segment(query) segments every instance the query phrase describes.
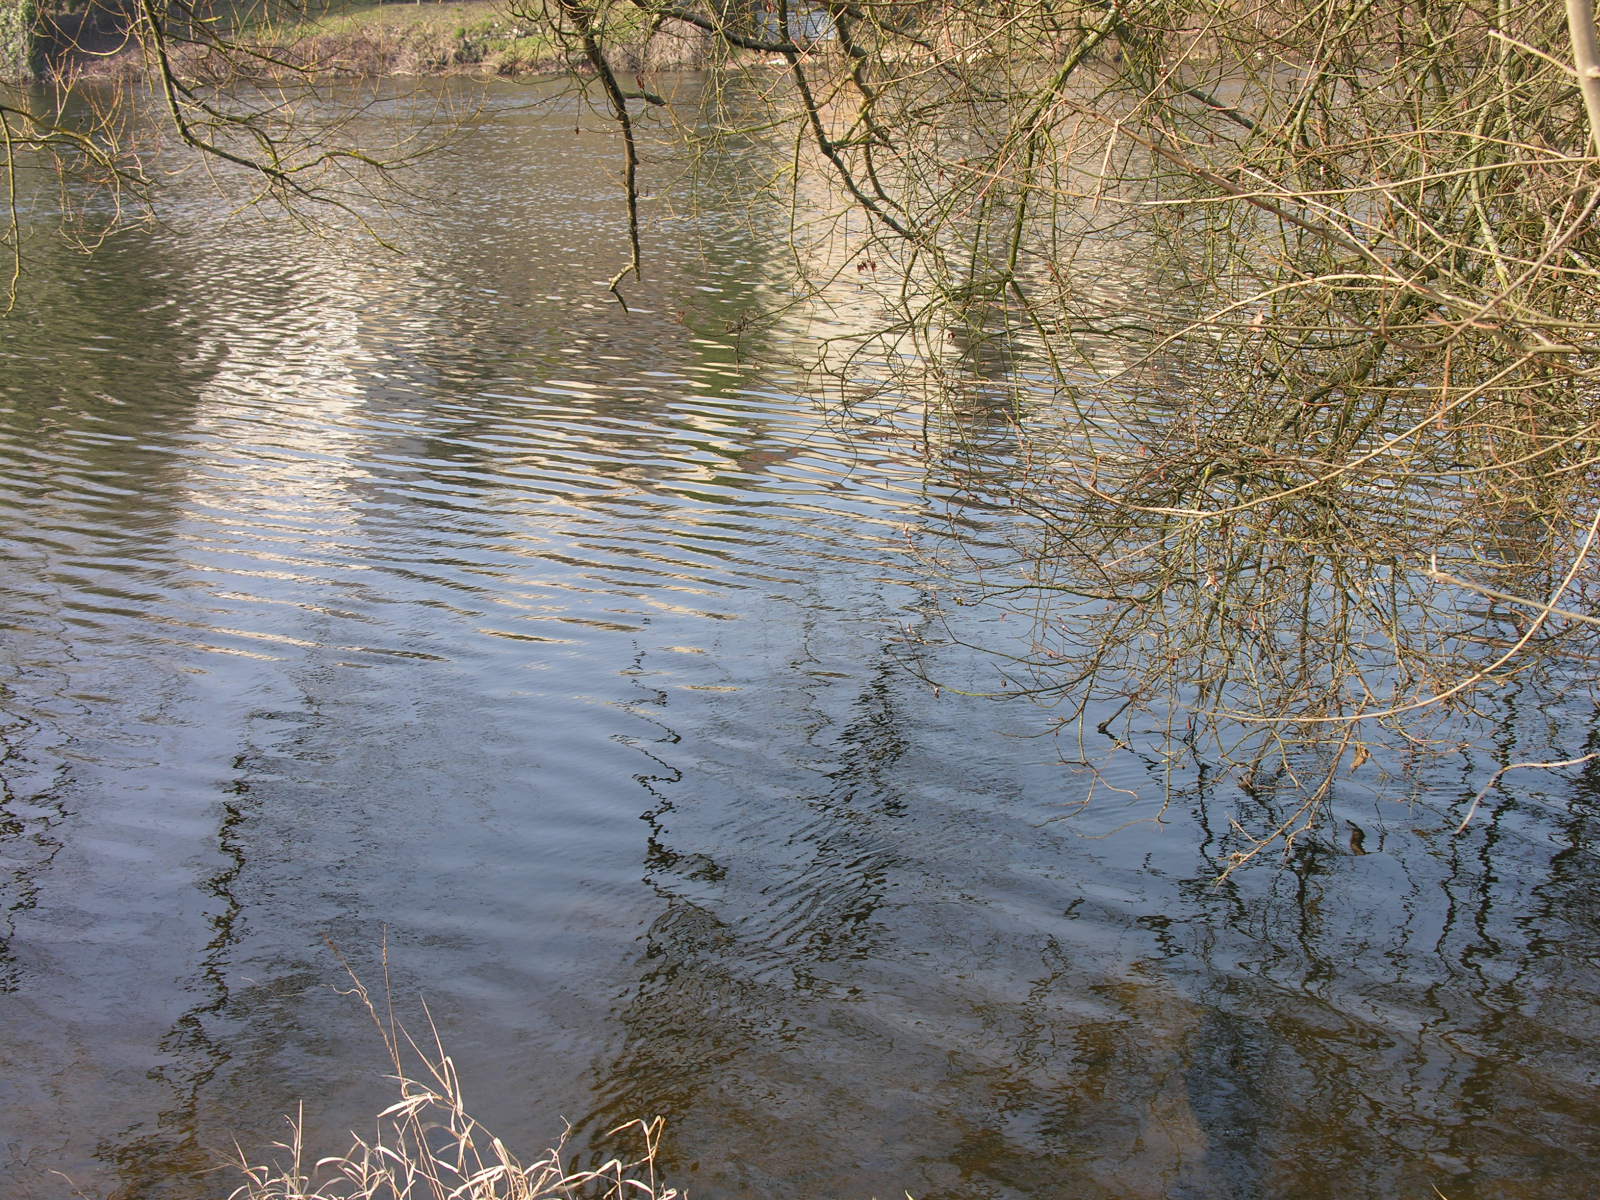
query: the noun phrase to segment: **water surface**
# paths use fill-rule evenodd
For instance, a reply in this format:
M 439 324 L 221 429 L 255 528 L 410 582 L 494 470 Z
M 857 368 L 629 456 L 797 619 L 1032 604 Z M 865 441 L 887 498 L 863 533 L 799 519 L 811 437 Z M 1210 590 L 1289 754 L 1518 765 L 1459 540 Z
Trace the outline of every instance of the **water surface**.
M 163 225 L 121 233 L 90 258 L 39 243 L 20 311 L 0 328 L 0 699 L 0 1195 L 60 1196 L 62 1172 L 89 1196 L 223 1197 L 234 1182 L 212 1170 L 234 1143 L 264 1148 L 298 1102 L 324 1150 L 385 1103 L 382 1050 L 328 943 L 375 984 L 386 943 L 397 1004 L 420 1025 L 425 1000 L 481 1118 L 530 1154 L 572 1121 L 574 1152 L 629 1116 L 666 1116 L 665 1169 L 691 1196 L 1144 1197 L 1572 1197 L 1600 1194 L 1596 776 L 1526 778 L 1451 834 L 1486 768 L 1558 726 L 1581 753 L 1594 711 L 1513 692 L 1497 697 L 1500 743 L 1340 792 L 1320 835 L 1216 887 L 1234 816 L 1266 822 L 1268 802 L 1136 747 L 1101 784 L 1066 766 L 1037 709 L 961 694 L 997 686 L 996 662 L 960 644 L 1021 645 L 1028 632 L 965 597 L 924 548 L 993 554 L 1011 517 L 961 500 L 939 455 L 866 414 L 829 405 L 789 361 L 860 316 L 844 303 L 754 333 L 740 319 L 783 287 L 785 223 L 708 191 L 655 202 L 631 315 L 603 293 L 624 252 L 613 143 L 575 101 L 494 84 L 470 152 L 429 161 L 419 182 L 446 202 L 410 219 L 411 257 L 276 221 L 231 219 L 193 180 L 167 184 Z M 1009 425 L 978 405 L 974 433 L 1004 439 Z M 1133 262 L 1114 291 L 1146 288 Z

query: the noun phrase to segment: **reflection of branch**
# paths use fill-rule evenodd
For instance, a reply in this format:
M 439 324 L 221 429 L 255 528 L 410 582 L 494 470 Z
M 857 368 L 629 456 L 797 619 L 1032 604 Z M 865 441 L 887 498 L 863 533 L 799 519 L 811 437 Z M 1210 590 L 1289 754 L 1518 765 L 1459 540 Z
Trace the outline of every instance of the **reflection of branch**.
M 1289 815 L 1264 837 L 1256 837 L 1246 832 L 1236 819 L 1230 819 L 1231 829 L 1251 843 L 1248 848 L 1231 853 L 1226 866 L 1213 881 L 1213 886 L 1222 886 L 1234 872 L 1254 859 L 1269 847 L 1281 842 L 1285 853 L 1289 852 L 1298 838 L 1313 829 L 1318 808 L 1331 792 L 1346 751 L 1353 746 L 1358 757 L 1365 753 L 1365 747 L 1355 739 L 1354 731 L 1346 728 L 1316 788 L 1302 798 Z
M 1583 756 L 1567 760 L 1538 762 L 1533 761 L 1512 763 L 1498 769 L 1483 788 L 1474 796 L 1467 812 L 1454 832 L 1460 834 L 1465 830 L 1473 817 L 1479 804 L 1489 791 L 1493 789 L 1504 775 L 1511 770 L 1527 768 L 1555 769 L 1579 765 L 1593 760 L 1600 756 L 1600 752 L 1592 752 Z

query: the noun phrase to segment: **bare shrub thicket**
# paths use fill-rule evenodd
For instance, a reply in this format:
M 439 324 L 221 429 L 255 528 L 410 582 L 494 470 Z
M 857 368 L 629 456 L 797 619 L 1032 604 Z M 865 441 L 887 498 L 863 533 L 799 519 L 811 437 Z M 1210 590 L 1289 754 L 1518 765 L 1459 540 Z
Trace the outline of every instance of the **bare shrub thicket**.
M 1336 773 L 1364 763 L 1376 743 L 1451 745 L 1463 715 L 1512 675 L 1543 670 L 1586 685 L 1596 654 L 1594 543 L 1600 534 L 1595 379 L 1600 287 L 1593 9 L 1491 0 L 1109 0 L 960 4 L 779 1 L 753 9 L 664 0 L 609 0 L 700 27 L 720 41 L 739 100 L 677 116 L 693 138 L 780 138 L 768 185 L 789 200 L 814 280 L 872 280 L 879 308 L 829 356 L 848 393 L 872 383 L 918 407 L 915 436 L 947 447 L 987 500 L 1027 513 L 1010 563 L 988 562 L 971 580 L 1035 620 L 1035 650 L 1010 664 L 1011 685 L 1055 704 L 1086 758 L 1153 725 L 1191 745 L 1202 738 L 1249 781 L 1290 774 L 1306 799 L 1280 832 L 1302 829 Z M 606 17 L 591 0 L 565 0 L 554 14 L 581 40 Z M 605 96 L 629 138 L 642 109 L 609 74 Z M 960 398 L 976 389 L 991 397 L 982 429 Z M 1008 427 L 995 437 L 996 396 Z

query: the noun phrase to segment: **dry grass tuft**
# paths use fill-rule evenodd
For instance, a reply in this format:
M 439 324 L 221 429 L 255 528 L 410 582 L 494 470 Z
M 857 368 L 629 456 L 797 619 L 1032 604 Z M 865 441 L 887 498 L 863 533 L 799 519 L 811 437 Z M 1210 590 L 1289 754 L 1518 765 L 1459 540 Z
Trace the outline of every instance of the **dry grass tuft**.
M 262 1166 L 238 1150 L 235 1164 L 246 1179 L 229 1200 L 685 1200 L 678 1190 L 665 1187 L 656 1177 L 655 1163 L 663 1122 L 636 1120 L 609 1132 L 607 1139 L 621 1139 L 635 1148 L 588 1170 L 563 1165 L 564 1138 L 529 1164 L 519 1161 L 502 1142 L 467 1113 L 455 1065 L 443 1049 L 431 1020 L 429 1044 L 421 1046 L 395 1020 L 390 1007 L 382 1017 L 358 979 L 353 988 L 383 1034 L 400 1098 L 377 1115 L 371 1136 L 354 1135 L 347 1152 L 306 1164 L 303 1113 L 289 1119 L 290 1137 L 277 1145 L 277 1161 Z
M 637 1151 L 613 1158 L 593 1169 L 570 1169 L 563 1165 L 561 1141 L 530 1163 L 520 1162 L 501 1141 L 464 1112 L 448 1057 L 431 1064 L 443 1086 L 410 1078 L 400 1078 L 401 1099 L 378 1115 L 376 1132 L 369 1138 L 356 1136 L 347 1152 L 306 1165 L 301 1118 L 290 1118 L 291 1137 L 276 1147 L 284 1153 L 276 1164 L 253 1164 L 241 1153 L 236 1164 L 246 1179 L 230 1200 L 473 1200 L 680 1200 L 683 1194 L 660 1184 L 654 1165 L 662 1121 L 633 1121 L 607 1136 L 636 1135 Z

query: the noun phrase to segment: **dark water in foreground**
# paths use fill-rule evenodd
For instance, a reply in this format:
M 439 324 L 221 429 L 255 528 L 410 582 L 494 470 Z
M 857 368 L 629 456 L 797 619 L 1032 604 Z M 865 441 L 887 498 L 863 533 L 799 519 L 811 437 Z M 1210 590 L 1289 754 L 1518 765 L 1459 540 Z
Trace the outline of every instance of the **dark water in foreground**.
M 934 690 L 907 667 L 983 684 L 994 667 L 947 635 L 992 644 L 1023 635 L 980 606 L 947 606 L 948 585 L 914 548 L 956 530 L 978 556 L 1005 534 L 1003 516 L 956 508 L 941 472 L 878 424 L 831 415 L 777 361 L 793 342 L 835 331 L 820 319 L 742 343 L 728 331 L 779 270 L 782 215 L 765 231 L 703 208 L 651 224 L 652 276 L 629 318 L 602 296 L 622 235 L 609 143 L 568 103 L 526 111 L 527 90 L 492 89 L 486 132 L 468 155 L 423 168 L 450 205 L 423 220 L 415 262 L 263 224 L 230 223 L 174 183 L 171 227 L 121 235 L 91 259 L 43 250 L 23 310 L 0 329 L 0 699 L 0 1196 L 88 1195 L 223 1197 L 234 1181 L 210 1170 L 233 1142 L 264 1147 L 299 1101 L 326 1150 L 385 1103 L 382 1052 L 325 939 L 374 980 L 386 929 L 397 1001 L 420 1025 L 424 997 L 482 1119 L 531 1154 L 571 1120 L 577 1146 L 632 1115 L 666 1116 L 665 1169 L 693 1197 L 1432 1197 L 1600 1196 L 1599 777 L 1524 779 L 1450 834 L 1490 763 L 1559 725 L 1578 754 L 1595 714 L 1504 696 L 1502 744 L 1336 797 L 1337 818 L 1289 858 L 1212 886 L 1230 818 L 1249 799 L 1135 752 L 1084 816 L 1059 820 L 1088 791 L 1030 709 Z M 1170 785 L 1167 824 L 1112 830 L 1151 811 Z

